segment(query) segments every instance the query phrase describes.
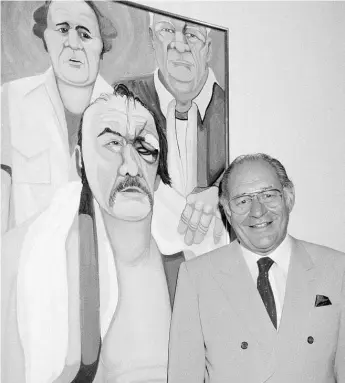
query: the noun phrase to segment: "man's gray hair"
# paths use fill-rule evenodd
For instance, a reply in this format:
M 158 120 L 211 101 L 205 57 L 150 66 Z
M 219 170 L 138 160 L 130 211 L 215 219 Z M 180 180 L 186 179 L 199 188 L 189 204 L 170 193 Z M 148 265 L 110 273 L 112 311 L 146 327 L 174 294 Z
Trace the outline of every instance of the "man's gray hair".
M 153 31 L 154 29 L 154 13 L 150 12 L 149 13 L 149 26 Z M 206 28 L 207 37 L 208 37 L 211 31 L 212 30 L 208 27 L 204 27 Z
M 223 176 L 222 181 L 220 187 L 220 203 L 224 208 L 229 201 L 229 192 L 228 188 L 230 175 L 236 166 L 245 163 L 243 162 L 248 162 L 263 161 L 269 164 L 274 169 L 279 180 L 283 188 L 290 188 L 290 189 L 294 187 L 293 182 L 289 178 L 285 169 L 285 168 L 280 161 L 266 154 L 262 153 L 257 153 L 255 154 L 250 154 L 238 156 L 230 165 L 226 170 Z

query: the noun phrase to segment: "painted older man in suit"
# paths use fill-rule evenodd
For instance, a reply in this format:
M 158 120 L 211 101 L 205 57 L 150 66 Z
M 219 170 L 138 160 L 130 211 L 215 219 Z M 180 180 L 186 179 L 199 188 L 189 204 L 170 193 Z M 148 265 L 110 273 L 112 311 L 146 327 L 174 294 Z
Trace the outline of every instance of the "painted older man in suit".
M 289 216 L 294 204 L 294 188 L 282 164 L 277 160 L 264 154 L 238 156 L 224 174 L 221 189 L 221 204 L 237 235 L 238 241 L 183 264 L 180 269 L 171 329 L 169 360 L 169 383 L 229 382 L 258 383 L 268 382 L 275 383 L 341 383 L 345 381 L 345 254 L 326 247 L 295 239 L 287 233 Z
M 226 238 L 218 210 L 218 186 L 226 165 L 226 114 L 225 93 L 219 84 L 209 64 L 212 54 L 212 41 L 209 28 L 192 22 L 157 14 L 150 14 L 150 26 L 149 31 L 158 68 L 153 73 L 126 80 L 126 85 L 146 103 L 156 110 L 160 120 L 165 128 L 168 142 L 168 167 L 172 181 L 171 188 L 161 184 L 156 194 L 156 203 L 153 219 L 153 232 L 160 247 L 172 251 L 172 245 L 177 251 L 187 246 L 196 254 L 200 254 L 225 244 Z

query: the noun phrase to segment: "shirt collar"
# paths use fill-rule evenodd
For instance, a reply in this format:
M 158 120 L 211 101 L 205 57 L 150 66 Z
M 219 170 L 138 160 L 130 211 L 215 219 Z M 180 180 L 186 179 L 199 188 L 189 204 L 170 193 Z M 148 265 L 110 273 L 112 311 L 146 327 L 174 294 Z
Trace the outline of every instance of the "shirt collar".
M 193 101 L 197 105 L 202 119 L 203 119 L 207 108 L 209 104 L 212 97 L 213 91 L 213 87 L 214 83 L 218 83 L 214 73 L 212 69 L 208 67 L 208 74 L 207 79 L 204 86 L 201 91 L 198 95 Z M 154 73 L 154 83 L 158 96 L 161 110 L 165 117 L 167 116 L 167 112 L 169 103 L 174 99 L 173 95 L 167 90 L 160 80 L 158 74 L 159 69 L 157 68 Z
M 283 241 L 273 252 L 268 255 L 278 266 L 278 267 L 284 271 L 287 276 L 291 257 L 292 241 L 291 236 L 287 234 Z M 242 253 L 245 260 L 250 269 L 256 266 L 257 261 L 262 257 L 246 248 L 241 245 Z

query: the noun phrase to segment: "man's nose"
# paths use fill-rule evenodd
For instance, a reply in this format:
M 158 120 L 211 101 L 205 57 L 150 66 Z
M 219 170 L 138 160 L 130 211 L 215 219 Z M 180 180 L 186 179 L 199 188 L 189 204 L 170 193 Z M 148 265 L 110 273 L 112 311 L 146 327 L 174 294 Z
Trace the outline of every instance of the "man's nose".
M 123 161 L 119 169 L 120 176 L 124 176 L 129 175 L 133 177 L 142 175 L 139 167 L 135 149 L 130 144 L 126 144 L 123 149 L 122 154 Z
M 171 49 L 175 49 L 181 53 L 183 53 L 187 51 L 190 51 L 190 48 L 186 39 L 185 35 L 181 32 L 175 32 L 175 36 L 173 40 L 170 45 Z
M 263 215 L 267 212 L 267 209 L 265 205 L 259 201 L 257 197 L 254 197 L 252 201 L 250 212 L 250 216 L 256 217 L 260 217 Z
M 71 28 L 68 33 L 68 45 L 73 49 L 81 49 L 82 45 L 81 44 L 81 40 L 78 33 L 75 29 Z

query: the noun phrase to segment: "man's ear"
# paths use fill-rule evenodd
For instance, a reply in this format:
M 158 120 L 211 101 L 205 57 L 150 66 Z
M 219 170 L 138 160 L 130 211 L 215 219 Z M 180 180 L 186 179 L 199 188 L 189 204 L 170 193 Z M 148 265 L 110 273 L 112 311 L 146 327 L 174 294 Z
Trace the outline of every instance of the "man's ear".
M 153 40 L 154 36 L 153 31 L 151 26 L 149 26 L 149 35 L 151 40 Z
M 219 207 L 221 208 L 225 215 L 227 220 L 231 226 L 231 211 L 228 205 L 229 204 L 225 202 L 227 201 L 222 201 L 220 196 Z
M 288 186 L 290 187 L 285 187 L 283 188 L 285 200 L 287 206 L 290 214 L 295 204 L 295 193 L 294 186 Z
M 160 175 L 157 174 L 154 185 L 154 191 L 158 191 L 157 190 L 161 181 L 161 179 Z
M 152 49 L 155 51 L 154 33 L 154 32 L 151 26 L 149 28 L 149 34 L 150 38 L 149 43 Z
M 76 167 L 77 172 L 80 178 L 82 178 L 82 166 L 83 168 L 82 160 L 81 149 L 79 145 L 77 145 L 75 149 L 75 153 Z
M 211 60 L 212 56 L 212 40 L 209 38 L 207 38 L 206 43 L 206 50 L 207 48 L 206 59 L 208 63 Z
M 230 208 L 226 207 L 224 208 L 223 206 L 223 210 L 226 217 L 230 225 L 231 225 L 231 212 Z

